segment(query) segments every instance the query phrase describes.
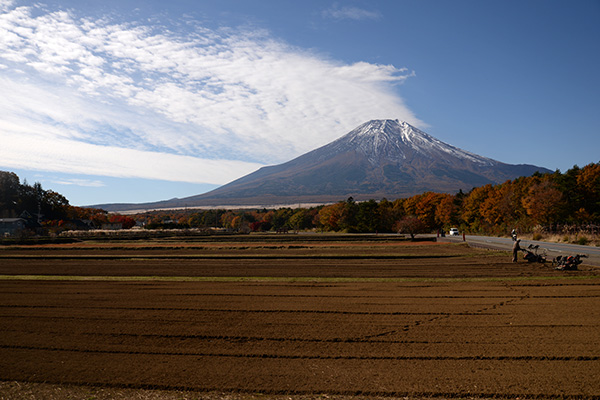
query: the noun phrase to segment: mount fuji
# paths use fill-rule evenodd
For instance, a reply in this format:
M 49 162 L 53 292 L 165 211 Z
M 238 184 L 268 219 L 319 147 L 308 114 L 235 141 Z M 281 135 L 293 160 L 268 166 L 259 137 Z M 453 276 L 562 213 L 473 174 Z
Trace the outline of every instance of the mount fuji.
M 460 190 L 468 191 L 477 186 L 499 183 L 522 176 L 529 176 L 536 172 L 544 173 L 552 172 L 545 168 L 525 164 L 513 165 L 480 156 L 447 144 L 404 122 L 396 120 L 372 120 L 361 125 L 337 140 L 280 165 L 265 167 L 205 194 L 155 203 L 132 205 L 112 205 L 98 206 L 108 210 L 205 206 L 289 205 L 303 203 L 323 203 L 339 201 L 351 197 L 357 200 L 379 199 L 384 198 L 391 200 L 423 193 L 427 191 L 455 193 Z

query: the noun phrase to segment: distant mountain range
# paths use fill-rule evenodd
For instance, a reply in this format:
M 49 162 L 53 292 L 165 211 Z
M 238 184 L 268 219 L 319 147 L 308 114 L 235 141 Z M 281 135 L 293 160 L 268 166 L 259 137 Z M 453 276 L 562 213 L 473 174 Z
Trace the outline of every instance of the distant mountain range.
M 380 199 L 385 198 L 389 200 L 411 196 L 428 191 L 454 193 L 491 183 L 496 184 L 522 176 L 529 176 L 536 172 L 544 173 L 552 172 L 545 168 L 526 164 L 512 165 L 474 154 L 442 142 L 405 122 L 394 120 L 372 120 L 361 125 L 344 136 L 324 146 L 279 165 L 265 167 L 205 194 L 145 204 L 109 204 L 93 206 L 113 211 L 210 206 L 266 206 L 325 203 L 344 200 L 351 196 L 356 200 Z

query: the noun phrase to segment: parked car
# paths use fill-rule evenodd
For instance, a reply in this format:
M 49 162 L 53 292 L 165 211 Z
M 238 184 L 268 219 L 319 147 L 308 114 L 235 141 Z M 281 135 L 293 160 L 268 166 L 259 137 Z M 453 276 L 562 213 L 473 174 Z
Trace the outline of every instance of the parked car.
M 459 230 L 456 228 L 450 228 L 449 233 L 450 236 L 458 236 L 459 234 Z

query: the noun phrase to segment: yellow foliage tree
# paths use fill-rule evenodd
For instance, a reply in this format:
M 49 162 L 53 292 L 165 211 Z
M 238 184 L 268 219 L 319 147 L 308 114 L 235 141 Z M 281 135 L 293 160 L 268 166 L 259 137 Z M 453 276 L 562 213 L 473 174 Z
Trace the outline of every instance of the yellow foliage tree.
M 319 221 L 323 229 L 327 231 L 335 231 L 339 230 L 339 223 L 341 218 L 342 218 L 345 206 L 343 202 L 338 203 L 323 207 L 319 212 Z
M 481 212 L 481 206 L 488 196 L 492 189 L 492 185 L 489 184 L 481 187 L 475 188 L 464 198 L 461 216 L 462 220 L 474 228 L 478 228 L 482 219 Z

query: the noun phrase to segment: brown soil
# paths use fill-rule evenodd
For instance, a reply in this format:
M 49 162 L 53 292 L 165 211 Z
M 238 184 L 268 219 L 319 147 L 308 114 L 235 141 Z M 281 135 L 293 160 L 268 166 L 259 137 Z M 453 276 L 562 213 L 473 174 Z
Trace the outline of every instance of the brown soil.
M 232 398 L 288 398 L 459 397 L 466 398 L 557 397 L 600 398 L 600 335 L 600 277 L 591 266 L 572 272 L 555 271 L 548 265 L 510 262 L 509 254 L 476 250 L 460 245 L 370 245 L 359 243 L 275 247 L 229 243 L 219 246 L 187 248 L 128 246 L 111 247 L 11 248 L 0 252 L 0 336 L 0 398 Z M 154 280 L 85 281 L 91 276 L 158 277 Z M 47 275 L 47 279 L 12 279 L 19 275 Z M 170 282 L 172 276 L 191 278 Z M 226 281 L 222 277 L 246 278 Z M 68 280 L 51 280 L 66 275 Z

